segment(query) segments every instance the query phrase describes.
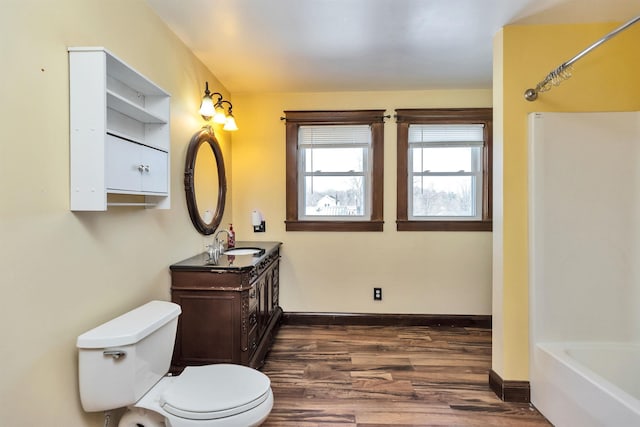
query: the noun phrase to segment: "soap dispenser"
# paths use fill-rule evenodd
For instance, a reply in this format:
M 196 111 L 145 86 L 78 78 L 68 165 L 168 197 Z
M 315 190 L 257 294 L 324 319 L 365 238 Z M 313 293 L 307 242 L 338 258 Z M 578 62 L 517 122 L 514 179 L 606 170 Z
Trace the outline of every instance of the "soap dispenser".
M 235 247 L 235 232 L 234 232 L 232 224 L 231 223 L 229 228 L 228 235 L 228 248 L 232 248 Z

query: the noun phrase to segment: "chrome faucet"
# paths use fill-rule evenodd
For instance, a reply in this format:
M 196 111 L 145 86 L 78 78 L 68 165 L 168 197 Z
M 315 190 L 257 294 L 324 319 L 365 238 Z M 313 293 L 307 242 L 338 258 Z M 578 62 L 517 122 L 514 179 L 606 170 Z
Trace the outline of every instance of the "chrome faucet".
M 219 246 L 216 242 L 206 246 L 208 258 L 208 262 L 215 265 L 218 263 L 221 254 Z
M 223 232 L 227 234 L 227 247 L 230 236 L 230 234 L 228 230 L 224 229 L 221 229 L 215 234 L 214 243 L 219 248 L 220 254 L 220 255 L 224 253 L 225 249 L 223 240 L 220 240 L 218 236 Z
M 224 229 L 221 229 L 215 234 L 214 241 L 211 245 L 206 246 L 209 259 L 210 262 L 214 264 L 214 265 L 218 263 L 220 257 L 225 251 L 224 241 L 220 240 L 219 237 L 220 233 L 224 232 L 227 233 L 227 242 L 230 235 L 228 230 Z

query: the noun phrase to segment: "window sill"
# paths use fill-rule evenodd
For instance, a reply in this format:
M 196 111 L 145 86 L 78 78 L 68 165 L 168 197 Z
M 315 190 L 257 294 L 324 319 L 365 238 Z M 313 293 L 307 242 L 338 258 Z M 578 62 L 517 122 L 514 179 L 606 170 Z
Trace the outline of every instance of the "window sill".
M 337 231 L 341 232 L 378 231 L 383 231 L 383 227 L 384 221 L 306 221 L 288 220 L 285 221 L 286 231 Z
M 474 221 L 421 221 L 397 220 L 397 231 L 492 231 L 492 220 Z

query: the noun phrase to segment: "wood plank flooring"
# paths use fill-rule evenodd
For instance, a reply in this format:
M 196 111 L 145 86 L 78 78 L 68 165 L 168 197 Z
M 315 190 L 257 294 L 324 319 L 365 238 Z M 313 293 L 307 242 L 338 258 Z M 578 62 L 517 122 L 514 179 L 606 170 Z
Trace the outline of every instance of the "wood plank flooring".
M 488 372 L 491 366 L 491 330 L 485 329 L 442 327 L 346 326 L 298 326 L 285 324 L 281 328 L 262 370 L 270 377 L 275 398 L 274 408 L 263 427 L 300 427 L 465 426 L 550 426 L 547 420 L 529 404 L 503 402 L 488 388 Z

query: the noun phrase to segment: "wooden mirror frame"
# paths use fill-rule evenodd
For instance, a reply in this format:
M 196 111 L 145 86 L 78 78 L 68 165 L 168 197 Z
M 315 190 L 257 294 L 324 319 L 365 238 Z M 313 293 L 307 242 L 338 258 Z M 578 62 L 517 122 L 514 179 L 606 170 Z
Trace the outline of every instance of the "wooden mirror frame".
M 224 212 L 227 188 L 224 162 L 222 152 L 219 144 L 211 127 L 205 126 L 193 135 L 189 144 L 186 157 L 184 182 L 187 205 L 190 217 L 194 226 L 201 234 L 210 235 L 214 233 L 222 221 L 222 217 Z M 214 155 L 217 168 L 218 182 L 218 194 L 216 210 L 210 223 L 206 223 L 199 213 L 194 185 L 194 179 L 196 158 L 200 145 L 208 143 L 212 150 Z

